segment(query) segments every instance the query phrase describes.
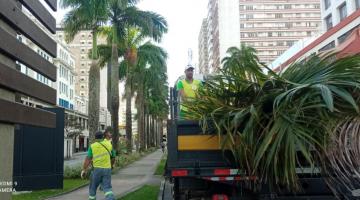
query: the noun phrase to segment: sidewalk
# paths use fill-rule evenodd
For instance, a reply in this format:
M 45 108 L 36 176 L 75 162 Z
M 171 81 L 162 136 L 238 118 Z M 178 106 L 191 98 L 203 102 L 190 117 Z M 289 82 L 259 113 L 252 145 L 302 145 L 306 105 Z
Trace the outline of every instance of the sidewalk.
M 112 176 L 112 181 L 113 191 L 115 196 L 121 196 L 145 184 L 160 184 L 161 178 L 153 175 L 157 165 L 160 161 L 163 154 L 162 154 L 161 150 L 157 150 L 157 151 L 145 157 L 140 160 L 133 163 Z M 53 198 L 50 200 L 84 200 L 88 199 L 88 186 L 64 195 Z M 98 190 L 97 199 L 104 199 L 104 194 Z

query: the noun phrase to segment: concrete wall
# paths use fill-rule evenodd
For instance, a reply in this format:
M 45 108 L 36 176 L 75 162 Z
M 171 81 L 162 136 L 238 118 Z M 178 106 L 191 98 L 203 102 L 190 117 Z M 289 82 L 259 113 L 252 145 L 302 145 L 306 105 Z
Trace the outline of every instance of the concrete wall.
M 5 182 L 12 183 L 13 167 L 13 162 L 14 140 L 14 125 L 0 123 L 0 138 L 1 136 L 0 143 L 0 183 L 1 183 Z M 2 192 L 2 190 L 6 190 L 12 188 L 12 186 L 4 185 L 5 184 L 0 184 L 0 200 L 11 200 L 12 192 Z M 4 89 L 0 88 L 0 98 L 5 99 L 11 101 L 15 101 L 15 94 L 11 92 Z M 0 62 L 9 66 L 10 67 L 15 68 L 15 62 L 1 54 L 0 55 Z M 6 30 L 10 33 L 16 36 L 16 32 L 1 20 L 0 21 L 0 27 Z M 5 112 L 0 114 L 6 114 Z

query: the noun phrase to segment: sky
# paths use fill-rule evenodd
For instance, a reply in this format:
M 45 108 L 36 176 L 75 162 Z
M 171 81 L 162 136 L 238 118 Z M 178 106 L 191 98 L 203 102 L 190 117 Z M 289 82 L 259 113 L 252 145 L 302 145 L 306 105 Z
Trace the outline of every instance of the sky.
M 188 50 L 192 48 L 193 54 L 193 61 L 192 63 L 197 65 L 198 61 L 198 38 L 203 18 L 205 18 L 207 14 L 207 6 L 208 0 L 143 0 L 137 5 L 141 10 L 153 11 L 165 17 L 168 23 L 168 33 L 164 36 L 160 45 L 167 51 L 169 56 L 167 64 L 168 68 L 169 85 L 173 86 L 177 78 L 184 73 L 185 66 L 188 64 Z M 60 22 L 66 12 L 66 11 L 60 9 L 55 15 L 58 23 Z

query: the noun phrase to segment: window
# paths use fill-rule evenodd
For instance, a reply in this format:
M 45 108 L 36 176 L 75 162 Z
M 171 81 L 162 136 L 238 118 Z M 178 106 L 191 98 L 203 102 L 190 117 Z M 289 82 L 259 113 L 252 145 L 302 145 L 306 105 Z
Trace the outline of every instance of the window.
M 275 52 L 278 54 L 276 55 L 281 55 L 286 51 L 283 50 Z
M 359 9 L 360 7 L 360 0 L 355 0 L 356 9 Z
M 331 14 L 325 18 L 325 21 L 327 30 L 331 29 L 333 26 L 332 19 L 332 15 Z
M 272 37 L 272 32 L 268 32 L 268 37 Z
M 286 42 L 287 46 L 293 46 L 294 45 L 294 41 L 288 41 Z
M 331 49 L 335 47 L 335 41 L 333 41 L 331 42 L 325 46 L 320 49 L 319 48 L 319 52 L 325 51 Z
M 338 9 L 339 9 L 339 13 L 340 21 L 341 21 L 347 17 L 347 8 L 346 3 L 342 4 Z
M 293 27 L 293 23 L 289 22 L 286 22 L 285 25 L 286 28 L 292 28 Z
M 355 29 L 359 27 L 360 25 L 359 25 L 355 27 L 349 31 L 345 33 L 339 37 L 338 38 L 338 43 L 340 44 L 344 42 L 345 40 L 346 42 L 346 40 L 351 34 L 354 30 Z
M 247 5 L 246 8 L 246 10 L 253 10 L 253 6 L 251 5 Z
M 287 4 L 283 7 L 286 9 L 291 9 L 292 7 L 292 5 L 291 4 Z
M 247 14 L 246 17 L 248 19 L 253 19 L 254 18 L 253 14 Z
M 325 11 L 326 10 L 331 6 L 331 0 L 324 0 Z
M 70 89 L 70 99 L 74 99 L 74 90 Z
M 311 36 L 311 31 L 307 31 L 307 36 Z
M 282 18 L 283 17 L 281 13 L 276 13 L 275 16 L 275 18 Z
M 255 33 L 248 33 L 248 37 L 257 37 L 257 34 Z
M 240 28 L 244 28 L 244 24 L 242 22 L 240 25 Z

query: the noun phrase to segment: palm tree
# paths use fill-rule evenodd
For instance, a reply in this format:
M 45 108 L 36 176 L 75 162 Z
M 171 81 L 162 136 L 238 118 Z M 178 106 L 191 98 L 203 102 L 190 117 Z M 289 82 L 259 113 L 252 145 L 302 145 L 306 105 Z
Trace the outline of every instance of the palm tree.
M 126 125 L 127 147 L 128 151 L 131 151 L 132 147 L 132 118 L 131 103 L 133 91 L 133 81 L 135 72 L 135 68 L 138 61 L 138 53 L 139 47 L 143 41 L 149 34 L 145 34 L 138 29 L 134 28 L 128 28 L 126 33 L 121 43 L 125 48 L 125 52 L 124 59 L 120 65 L 125 67 L 126 71 L 125 93 L 126 103 Z
M 164 32 L 167 32 L 167 22 L 163 17 L 153 12 L 139 10 L 135 5 L 139 2 L 136 0 L 108 0 L 107 9 L 108 16 L 112 26 L 103 32 L 108 35 L 108 44 L 111 44 L 111 51 L 105 46 L 100 47 L 106 55 L 102 55 L 102 61 L 107 62 L 111 59 L 110 65 L 111 77 L 109 83 L 111 94 L 111 101 L 109 101 L 111 105 L 112 120 L 112 124 L 114 132 L 114 147 L 116 150 L 119 135 L 118 128 L 119 95 L 119 90 L 118 86 L 119 78 L 119 65 L 118 60 L 121 55 L 126 62 L 126 95 L 126 130 L 128 151 L 131 151 L 132 136 L 131 117 L 131 98 L 132 94 L 131 85 L 131 69 L 136 63 L 136 45 L 139 45 L 139 40 L 145 37 L 149 37 L 159 42 Z M 137 38 L 133 38 L 140 32 L 141 32 L 141 37 Z M 136 29 L 129 27 L 137 27 Z M 111 56 L 107 53 L 111 52 Z
M 125 58 L 121 64 L 121 66 L 126 66 L 126 78 L 125 87 L 126 109 L 126 132 L 128 144 L 127 147 L 129 152 L 133 148 L 131 147 L 132 141 L 132 120 L 131 101 L 134 91 L 133 92 L 134 86 L 134 79 L 140 80 L 138 79 L 145 75 L 141 75 L 143 70 L 147 63 L 143 60 L 139 61 L 139 53 L 144 54 L 141 59 L 150 59 L 149 55 L 149 51 L 156 50 L 155 48 L 151 49 L 153 47 L 149 43 L 141 45 L 147 36 L 145 35 L 137 29 L 133 28 L 129 28 L 127 31 L 126 36 L 122 42 L 125 48 Z M 150 64 L 154 61 L 149 60 Z
M 145 150 L 145 126 L 144 128 L 145 120 L 145 100 L 146 91 L 151 91 L 150 87 L 151 88 L 158 87 L 166 83 L 167 78 L 163 78 L 166 76 L 166 64 L 167 54 L 162 48 L 152 44 L 151 42 L 147 42 L 138 48 L 138 61 L 134 71 L 137 75 L 133 80 L 135 86 L 135 90 L 137 94 L 137 99 L 136 101 L 138 113 L 138 130 L 140 142 L 140 151 Z M 167 92 L 166 88 L 160 88 L 159 90 L 165 89 Z M 162 98 L 162 96 L 157 96 L 158 98 Z
M 217 128 L 217 133 L 222 136 L 222 148 L 230 148 L 240 167 L 248 172 L 252 176 L 258 177 L 260 183 L 268 183 L 275 186 L 284 185 L 289 189 L 295 191 L 299 189 L 298 178 L 296 171 L 296 167 L 321 167 L 322 171 L 329 177 L 329 185 L 337 193 L 340 184 L 349 190 L 356 188 L 353 175 L 359 173 L 358 165 L 360 153 L 358 145 L 359 137 L 358 127 L 359 123 L 360 56 L 358 55 L 334 60 L 332 55 L 313 56 L 293 64 L 283 72 L 277 75 L 272 71 L 268 74 L 263 73 L 257 58 L 252 55 L 250 49 L 242 48 L 241 51 L 250 51 L 234 53 L 224 61 L 224 69 L 220 74 L 210 78 L 199 92 L 201 97 L 187 104 L 195 119 L 201 120 L 204 128 L 210 119 Z M 341 144 L 350 143 L 344 150 L 344 146 L 338 145 L 339 140 Z M 351 140 L 345 138 L 355 138 Z M 302 160 L 301 165 L 298 160 Z
M 82 30 L 92 30 L 92 51 L 91 55 L 92 63 L 89 72 L 89 107 L 88 111 L 89 115 L 89 129 L 90 141 L 94 140 L 94 133 L 98 130 L 99 120 L 99 113 L 100 107 L 99 103 L 100 89 L 100 70 L 97 61 L 98 57 L 97 46 L 97 36 L 99 28 L 102 24 L 106 22 L 107 18 L 106 8 L 107 0 L 62 0 L 60 5 L 64 8 L 69 8 L 73 9 L 66 14 L 63 22 L 67 41 L 72 41 L 77 33 Z

